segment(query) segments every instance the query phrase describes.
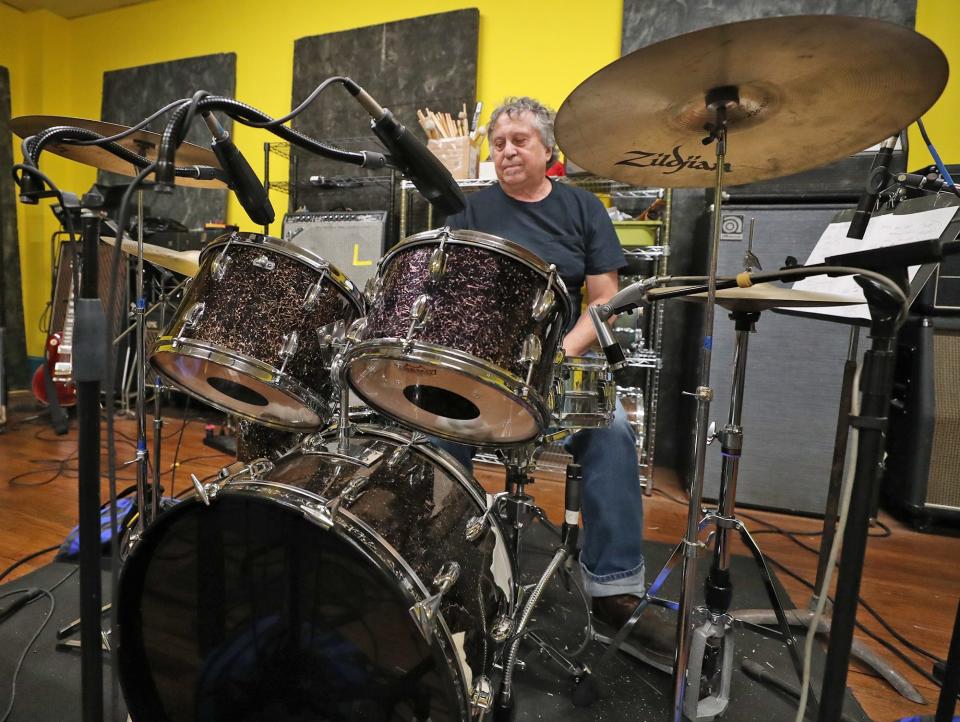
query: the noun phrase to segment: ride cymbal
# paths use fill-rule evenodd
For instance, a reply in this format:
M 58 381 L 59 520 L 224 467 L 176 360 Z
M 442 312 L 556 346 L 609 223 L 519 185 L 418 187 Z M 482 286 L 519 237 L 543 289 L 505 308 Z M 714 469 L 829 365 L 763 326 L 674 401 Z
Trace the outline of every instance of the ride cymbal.
M 168 270 L 191 277 L 195 277 L 200 267 L 199 257 L 201 252 L 195 250 L 185 251 L 176 251 L 168 248 L 147 243 L 143 243 L 143 255 L 145 261 Z M 135 258 L 138 254 L 138 245 L 136 240 L 124 239 L 121 243 L 121 250 Z M 112 246 L 116 246 L 116 238 L 110 237 L 101 237 L 101 241 Z
M 759 312 L 775 308 L 787 308 L 854 305 L 865 303 L 864 299 L 851 296 L 801 290 L 778 286 L 770 283 L 760 283 L 744 288 L 737 287 L 716 290 L 716 304 L 730 311 L 749 312 Z M 675 286 L 655 288 L 646 291 L 650 301 L 658 300 L 658 296 L 685 288 Z M 704 291 L 686 296 L 677 296 L 679 300 L 698 302 L 706 302 L 708 296 Z
M 948 66 L 944 54 L 932 41 L 908 28 L 869 18 L 820 15 L 766 18 L 728 24 L 688 33 L 640 49 L 611 63 L 581 83 L 562 104 L 556 118 L 556 138 L 561 149 L 570 160 L 598 176 L 638 186 L 667 187 L 711 187 L 715 184 L 716 145 L 703 145 L 707 124 L 715 122 L 715 113 L 705 106 L 709 90 L 734 87 L 740 100 L 728 110 L 725 185 L 737 185 L 796 173 L 852 155 L 894 134 L 920 117 L 937 100 L 947 82 Z
M 70 126 L 83 128 L 108 137 L 129 130 L 127 126 L 101 121 L 68 117 L 35 115 L 19 117 L 11 120 L 10 127 L 22 139 L 56 126 Z M 76 145 L 64 143 L 50 143 L 44 150 L 80 163 L 103 170 L 127 176 L 136 176 L 140 170 L 102 147 L 91 145 Z M 151 160 L 155 160 L 162 138 L 160 134 L 143 130 L 139 130 L 116 142 L 120 145 Z M 220 165 L 213 151 L 185 142 L 176 151 L 175 166 L 204 165 L 219 169 Z M 201 180 L 177 176 L 175 183 L 182 186 L 222 189 L 228 187 L 221 180 Z

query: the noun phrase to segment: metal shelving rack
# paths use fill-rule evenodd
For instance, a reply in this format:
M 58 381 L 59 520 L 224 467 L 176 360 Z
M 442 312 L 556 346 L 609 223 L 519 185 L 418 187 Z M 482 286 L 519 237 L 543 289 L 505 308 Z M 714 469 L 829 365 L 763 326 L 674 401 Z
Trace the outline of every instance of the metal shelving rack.
M 646 495 L 652 494 L 655 450 L 655 433 L 659 400 L 659 379 L 662 361 L 663 310 L 659 302 L 653 305 L 644 320 L 644 347 L 625 351 L 629 365 L 645 372 L 640 390 L 643 395 L 643 419 L 641 428 L 636 428 L 638 439 L 637 450 L 641 484 Z M 624 247 L 624 251 L 630 259 L 654 263 L 653 274 L 664 275 L 668 272 L 669 252 L 670 218 L 672 201 L 670 190 L 665 190 L 663 219 L 657 227 L 658 243 L 652 246 Z M 414 219 L 413 200 L 419 197 L 413 184 L 408 181 L 401 181 L 399 193 L 399 239 L 435 227 L 432 210 L 427 204 L 419 217 Z M 556 179 L 561 182 L 571 183 L 594 193 L 630 192 L 636 189 L 620 182 L 589 176 L 585 177 L 573 176 Z M 537 468 L 553 471 L 563 471 L 568 457 L 559 445 L 543 450 L 538 458 Z M 458 181 L 458 185 L 467 193 L 492 185 L 497 181 L 472 179 Z M 475 457 L 478 462 L 500 463 L 492 453 L 481 452 Z

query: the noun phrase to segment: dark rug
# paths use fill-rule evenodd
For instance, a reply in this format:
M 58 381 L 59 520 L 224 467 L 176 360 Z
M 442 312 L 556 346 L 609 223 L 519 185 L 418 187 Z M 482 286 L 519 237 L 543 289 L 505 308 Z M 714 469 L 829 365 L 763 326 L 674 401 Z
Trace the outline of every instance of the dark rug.
M 520 658 L 525 665 L 514 674 L 517 720 L 669 720 L 673 687 L 670 676 L 619 654 L 605 667 L 596 666 L 604 648 L 592 641 L 582 657 L 592 671 L 602 698 L 589 707 L 575 707 L 570 697 L 574 686 L 567 674 L 527 642 L 521 648 Z M 51 619 L 27 654 L 18 680 L 15 704 L 9 722 L 81 720 L 79 650 L 56 650 L 56 631 L 78 617 L 78 576 L 75 572 L 55 590 L 56 606 Z M 746 631 L 738 631 L 730 704 L 723 718 L 732 722 L 773 722 L 793 720 L 795 702 L 751 680 L 740 669 L 740 660 L 746 656 L 760 663 L 772 673 L 795 686 L 799 686 L 788 655 L 781 644 Z M 567 590 L 558 578 L 550 584 L 531 625 L 559 649 L 580 647 L 586 620 L 585 607 L 575 586 Z M 0 707 L 7 706 L 16 661 L 51 607 L 48 599 L 41 597 L 0 625 Z M 735 556 L 732 566 L 735 608 L 767 607 L 766 597 L 753 560 Z M 556 538 L 536 524 L 524 536 L 524 581 L 534 581 L 549 561 Z M 76 568 L 70 564 L 53 563 L 0 587 L 0 594 L 28 587 L 50 588 Z M 675 615 L 665 609 L 652 607 L 644 614 L 653 616 L 643 624 L 655 633 L 659 642 L 670 645 L 675 631 Z M 648 580 L 656 574 L 671 551 L 666 545 L 648 543 L 646 560 Z M 854 720 L 868 719 L 848 691 L 846 711 Z M 814 660 L 814 678 L 819 684 L 825 654 L 819 642 Z M 665 585 L 663 596 L 675 599 L 679 585 L 679 571 Z M 110 710 L 110 663 L 105 664 L 105 709 Z M 777 585 L 783 602 L 792 607 L 785 592 Z M 115 719 L 126 720 L 122 705 Z M 109 590 L 109 576 L 104 574 L 104 589 Z M 15 597 L 0 600 L 1 608 Z M 816 717 L 811 704 L 808 720 Z M 705 563 L 698 565 L 705 574 Z

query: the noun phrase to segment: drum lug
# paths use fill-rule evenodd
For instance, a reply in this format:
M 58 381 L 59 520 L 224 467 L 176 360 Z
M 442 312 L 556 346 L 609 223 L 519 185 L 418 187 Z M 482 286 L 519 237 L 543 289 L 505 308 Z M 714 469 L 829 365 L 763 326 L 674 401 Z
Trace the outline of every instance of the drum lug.
M 362 337 L 367 325 L 367 321 L 366 317 L 361 317 L 353 320 L 346 332 L 346 340 L 352 343 L 358 343 L 362 341 Z
M 268 271 L 271 271 L 275 269 L 275 262 L 269 258 L 266 254 L 261 254 L 255 258 L 252 262 L 253 265 Z
M 473 689 L 470 696 L 470 704 L 474 708 L 475 712 L 481 716 L 492 707 L 494 699 L 494 693 L 493 686 L 490 680 L 487 676 L 479 676 L 473 680 Z
M 541 359 L 542 349 L 540 341 L 537 336 L 530 334 L 524 339 L 520 361 L 523 364 L 528 364 L 526 380 L 526 385 L 522 392 L 522 396 L 527 396 L 532 379 L 536 364 Z
M 442 278 L 446 271 L 448 256 L 442 245 L 435 249 L 431 255 L 429 262 L 429 273 L 432 280 L 438 281 Z
M 538 322 L 543 321 L 547 316 L 553 307 L 555 300 L 555 294 L 551 289 L 547 288 L 538 294 L 534 301 L 532 312 L 533 319 Z
M 173 340 L 173 346 L 176 347 L 182 342 L 183 335 L 197 324 L 205 311 L 205 304 L 202 300 L 193 304 L 184 317 L 183 323 L 177 335 Z
M 219 282 L 223 280 L 229 267 L 232 262 L 232 257 L 227 254 L 225 249 L 215 257 L 211 264 L 211 276 L 213 280 Z
M 507 615 L 501 615 L 494 620 L 490 628 L 489 635 L 492 640 L 498 643 L 502 643 L 512 635 L 514 630 L 514 621 Z
M 219 485 L 213 483 L 203 484 L 195 475 L 191 473 L 191 479 L 198 496 L 204 505 L 209 507 L 211 503 L 215 498 L 220 489 Z
M 325 530 L 333 528 L 335 522 L 334 515 L 326 505 L 322 504 L 311 504 L 307 503 L 299 506 L 304 515 L 316 522 Z
M 466 526 L 465 535 L 467 540 L 471 542 L 477 542 L 485 533 L 487 528 L 486 517 L 486 513 L 482 516 L 474 516 L 469 519 Z
M 281 361 L 281 365 L 278 373 L 278 377 L 283 375 L 287 364 L 292 357 L 296 354 L 299 346 L 299 339 L 297 331 L 293 331 L 284 335 L 282 345 L 279 354 Z
M 428 642 L 434 634 L 436 619 L 443 597 L 456 582 L 460 574 L 460 565 L 454 561 L 447 561 L 433 579 L 433 587 L 437 590 L 436 593 L 413 605 L 409 611 L 419 630 Z
M 403 353 L 409 353 L 414 341 L 414 334 L 423 329 L 429 317 L 429 303 L 431 299 L 429 295 L 424 294 L 417 297 L 411 308 L 410 317 L 411 320 L 409 329 L 403 345 Z
M 266 457 L 260 457 L 249 462 L 248 467 L 251 478 L 260 477 L 268 473 L 275 468 L 275 464 Z
M 375 305 L 378 299 L 382 288 L 382 279 L 380 275 L 374 275 L 369 278 L 365 284 L 364 295 L 368 305 Z
M 321 274 L 320 278 L 309 286 L 305 294 L 302 305 L 303 310 L 310 312 L 314 309 L 321 294 L 324 280 L 326 275 L 326 269 L 324 269 Z

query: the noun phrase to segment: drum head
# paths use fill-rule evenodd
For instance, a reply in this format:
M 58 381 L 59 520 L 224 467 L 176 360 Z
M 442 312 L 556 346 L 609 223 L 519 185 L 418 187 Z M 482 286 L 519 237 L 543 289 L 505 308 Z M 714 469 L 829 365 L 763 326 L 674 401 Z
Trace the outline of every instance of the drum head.
M 315 430 L 327 421 L 317 410 L 322 408 L 321 400 L 301 385 L 283 380 L 275 381 L 273 373 L 248 363 L 238 362 L 231 358 L 206 358 L 212 354 L 207 351 L 195 356 L 190 347 L 185 345 L 175 350 L 168 344 L 164 350 L 155 351 L 149 360 L 155 368 L 187 392 L 219 409 L 271 427 L 289 431 Z
M 195 501 L 184 502 L 160 518 L 146 533 L 124 567 L 118 599 L 121 634 L 119 653 L 121 682 L 133 720 L 257 721 L 457 720 L 460 713 L 448 667 L 418 631 L 408 610 L 414 601 L 366 549 L 342 532 L 326 531 L 308 520 L 300 509 L 262 493 L 222 491 L 209 508 Z

